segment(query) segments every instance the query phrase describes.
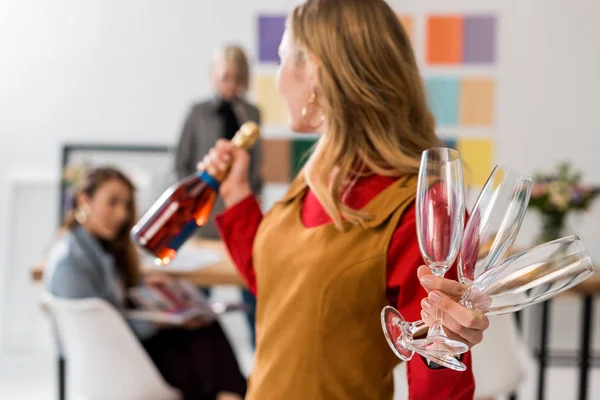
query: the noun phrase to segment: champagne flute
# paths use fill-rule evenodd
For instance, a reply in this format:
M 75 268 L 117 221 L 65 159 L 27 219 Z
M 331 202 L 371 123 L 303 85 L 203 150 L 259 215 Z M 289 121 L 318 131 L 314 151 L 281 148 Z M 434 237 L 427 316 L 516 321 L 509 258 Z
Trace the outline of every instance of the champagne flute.
M 531 178 L 501 166 L 496 166 L 490 175 L 476 201 L 465 229 L 459 259 L 459 278 L 462 283 L 467 284 L 505 258 L 510 251 L 522 224 L 529 200 L 533 183 Z M 400 313 L 389 305 L 382 310 L 381 319 L 383 330 L 389 345 L 397 356 L 405 361 L 410 360 L 414 353 L 411 346 L 413 336 L 424 333 L 428 326 L 421 320 L 413 323 L 406 322 Z M 434 361 L 442 365 L 452 364 L 453 369 L 465 370 L 466 366 L 453 357 L 440 354 Z
M 466 285 L 472 282 L 475 278 L 504 260 L 510 252 L 516 239 L 525 215 L 529 201 L 533 184 L 532 178 L 502 166 L 496 166 L 490 175 L 476 201 L 465 229 L 458 265 L 458 277 L 460 282 Z
M 547 300 L 573 287 L 591 276 L 595 272 L 591 257 L 580 238 L 574 234 L 537 246 L 532 249 L 515 255 L 507 259 L 500 265 L 485 272 L 471 283 L 462 297 L 461 302 L 470 309 L 478 310 L 486 315 L 501 315 L 519 311 Z
M 508 258 L 499 265 L 492 268 L 479 275 L 469 286 L 461 298 L 460 303 L 470 309 L 476 310 L 489 316 L 506 314 L 519 311 L 547 300 L 564 292 L 577 285 L 594 274 L 595 270 L 590 256 L 582 242 L 577 236 L 568 236 L 541 245 Z M 455 358 L 453 353 L 438 350 L 430 359 L 445 367 L 459 371 L 463 371 L 467 368 Z
M 464 189 L 462 164 L 459 153 L 455 150 L 444 148 L 433 148 L 424 152 L 422 156 L 417 186 L 416 209 L 416 220 L 418 240 L 421 253 L 426 263 L 434 275 L 443 277 L 455 261 L 462 241 L 465 216 Z M 468 346 L 461 342 L 448 338 L 443 329 L 440 310 L 435 308 L 434 324 L 424 339 L 412 340 L 411 349 L 425 355 L 432 352 L 441 351 L 459 354 L 468 350 Z
M 589 254 L 580 239 L 576 236 L 568 236 L 538 246 L 528 251 L 523 252 L 507 259 L 501 264 L 483 273 L 470 284 L 460 301 L 464 306 L 488 315 L 501 315 L 519 311 L 525 308 L 538 304 L 562 293 L 577 285 L 594 274 L 594 267 Z M 440 365 L 460 371 L 465 370 L 456 367 L 453 355 L 448 353 L 444 354 L 439 353 L 436 360 Z

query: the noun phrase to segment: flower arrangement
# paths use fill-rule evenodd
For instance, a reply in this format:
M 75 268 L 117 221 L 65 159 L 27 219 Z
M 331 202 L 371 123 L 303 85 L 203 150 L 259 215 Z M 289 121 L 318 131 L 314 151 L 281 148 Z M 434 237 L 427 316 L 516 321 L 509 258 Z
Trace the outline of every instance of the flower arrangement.
M 68 165 L 63 169 L 62 174 L 62 180 L 65 185 L 69 187 L 77 187 L 78 185 L 85 175 L 86 172 L 89 168 L 89 164 L 85 163 L 81 165 Z
M 63 196 L 64 202 L 62 205 L 63 213 L 67 212 L 73 205 L 73 199 L 76 191 L 90 169 L 96 167 L 101 166 L 101 164 L 91 162 L 85 159 L 83 162 L 75 164 L 69 164 L 64 167 L 62 171 L 61 180 L 64 189 Z
M 564 162 L 558 165 L 555 174 L 536 174 L 529 204 L 529 208 L 538 210 L 542 218 L 542 230 L 539 239 L 540 244 L 561 237 L 567 214 L 572 211 L 586 211 L 592 202 L 600 193 L 600 186 L 590 186 L 581 184 L 582 173 L 573 170 L 570 163 Z

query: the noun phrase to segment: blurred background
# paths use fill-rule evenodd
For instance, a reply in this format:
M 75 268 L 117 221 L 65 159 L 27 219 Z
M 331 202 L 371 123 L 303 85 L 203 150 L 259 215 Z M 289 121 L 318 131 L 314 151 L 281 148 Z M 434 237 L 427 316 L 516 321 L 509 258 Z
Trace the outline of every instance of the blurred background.
M 211 96 L 210 68 L 214 51 L 225 44 L 238 43 L 248 54 L 251 70 L 248 99 L 261 110 L 263 191 L 262 206 L 266 210 L 284 193 L 316 135 L 294 136 L 286 126 L 287 116 L 274 88 L 278 46 L 287 13 L 299 2 L 294 0 L 172 0 L 0 0 L 0 241 L 0 399 L 56 399 L 56 353 L 49 326 L 39 304 L 44 285 L 32 275 L 33 266 L 42 260 L 56 233 L 63 203 L 69 194 L 65 171 L 112 162 L 125 171 L 139 188 L 138 200 L 142 211 L 175 179 L 175 150 L 187 115 L 193 103 Z M 496 163 L 527 173 L 554 175 L 564 161 L 581 174 L 581 185 L 600 185 L 598 95 L 600 91 L 600 3 L 590 0 L 503 0 L 389 0 L 412 39 L 441 137 L 463 155 L 472 199 Z M 547 329 L 550 357 L 544 383 L 546 399 L 577 399 L 581 374 L 579 367 L 582 332 L 590 328 L 588 399 L 600 397 L 600 350 L 599 307 L 591 310 L 594 320 L 582 320 L 582 296 L 572 295 L 553 300 Z M 521 314 L 522 335 L 517 339 L 524 372 L 516 387 L 520 399 L 538 399 L 541 310 L 539 306 Z M 600 205 L 590 202 L 589 209 L 567 213 L 560 233 L 580 235 L 596 261 L 600 259 Z M 222 320 L 245 374 L 252 369 L 252 348 L 244 315 L 232 313 Z M 516 245 L 523 249 L 535 243 L 543 226 L 543 215 L 531 209 Z M 212 298 L 236 301 L 240 291 L 225 284 L 213 289 Z M 404 398 L 403 382 L 400 378 L 397 398 Z M 493 368 L 492 356 L 483 363 Z

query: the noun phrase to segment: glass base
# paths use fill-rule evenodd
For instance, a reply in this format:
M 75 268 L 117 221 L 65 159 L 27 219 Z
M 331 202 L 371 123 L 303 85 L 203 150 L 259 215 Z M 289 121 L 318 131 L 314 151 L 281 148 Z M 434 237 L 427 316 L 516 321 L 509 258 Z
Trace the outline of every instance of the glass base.
M 396 356 L 405 361 L 409 361 L 414 356 L 414 352 L 407 346 L 412 340 L 412 335 L 409 329 L 411 325 L 406 322 L 402 316 L 394 307 L 387 306 L 382 309 L 381 318 L 382 329 L 388 344 Z
M 443 354 L 447 354 L 453 356 L 465 353 L 469 350 L 468 346 L 461 342 L 450 339 L 444 336 L 432 336 L 421 339 L 413 340 L 410 345 L 410 348 L 420 354 L 428 354 L 432 353 Z
M 453 370 L 461 372 L 466 371 L 467 368 L 465 364 L 458 360 L 453 356 L 446 353 L 441 353 L 433 350 L 429 351 L 422 351 L 415 349 L 417 353 L 431 361 L 437 364 Z

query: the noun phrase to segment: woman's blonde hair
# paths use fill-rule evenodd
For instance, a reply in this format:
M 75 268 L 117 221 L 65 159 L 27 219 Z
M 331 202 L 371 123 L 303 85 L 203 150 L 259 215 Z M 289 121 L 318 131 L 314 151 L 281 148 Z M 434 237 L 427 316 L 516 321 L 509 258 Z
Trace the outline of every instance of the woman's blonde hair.
M 300 62 L 314 62 L 316 74 L 318 102 L 327 118 L 327 130 L 318 142 L 304 169 L 306 181 L 339 229 L 344 229 L 343 219 L 351 224 L 363 224 L 371 217 L 358 210 L 353 210 L 343 204 L 344 194 L 359 176 L 372 173 L 387 176 L 417 174 L 422 151 L 440 144 L 435 132 L 435 121 L 428 107 L 422 81 L 408 36 L 395 14 L 383 0 L 308 0 L 293 11 L 288 20 L 288 25 L 294 44 L 301 49 Z
M 242 47 L 235 45 L 226 45 L 217 51 L 214 55 L 213 60 L 213 65 L 217 60 L 222 60 L 227 64 L 238 70 L 238 83 L 243 87 L 244 91 L 247 91 L 249 87 L 250 76 L 248 59 L 245 52 Z

